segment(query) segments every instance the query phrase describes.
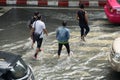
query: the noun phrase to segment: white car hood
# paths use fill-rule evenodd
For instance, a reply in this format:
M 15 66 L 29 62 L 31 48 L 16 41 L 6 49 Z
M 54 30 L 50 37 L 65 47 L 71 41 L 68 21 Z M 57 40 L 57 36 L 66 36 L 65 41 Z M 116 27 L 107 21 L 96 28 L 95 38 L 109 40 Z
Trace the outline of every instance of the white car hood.
M 113 49 L 115 53 L 120 53 L 120 37 L 118 38 L 116 38 L 113 42 Z

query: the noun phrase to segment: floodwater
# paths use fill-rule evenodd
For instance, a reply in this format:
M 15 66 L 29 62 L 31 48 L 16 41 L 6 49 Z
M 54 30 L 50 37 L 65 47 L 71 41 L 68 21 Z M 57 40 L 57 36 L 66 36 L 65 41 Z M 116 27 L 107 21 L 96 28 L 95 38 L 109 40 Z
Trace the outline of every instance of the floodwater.
M 120 31 L 120 27 L 119 25 L 111 24 L 107 19 L 103 11 L 88 11 L 89 19 L 90 32 L 85 39 L 86 39 L 86 42 L 81 41 L 80 38 L 80 29 L 78 25 L 78 22 L 75 18 L 76 9 L 49 9 L 18 9 L 14 8 L 16 9 L 12 9 L 4 15 L 0 17 L 0 21 L 2 21 L 2 25 L 0 25 L 0 50 L 16 53 L 22 55 L 22 57 L 25 61 L 26 63 L 31 65 L 33 69 L 33 70 L 36 80 L 120 80 L 119 73 L 113 71 L 110 66 L 107 56 L 110 52 L 110 48 L 112 43 L 115 38 L 119 37 Z M 31 44 L 31 40 L 29 36 L 29 31 L 27 27 L 25 27 L 30 16 L 36 10 L 40 11 L 40 12 L 43 16 L 43 20 L 45 21 L 49 34 L 48 36 L 44 36 L 42 47 L 43 50 L 39 53 L 38 58 L 39 59 L 35 60 L 32 58 L 34 54 L 36 48 L 36 44 L 35 44 L 33 49 L 30 48 Z M 62 20 L 64 20 L 68 21 L 68 27 L 70 30 L 70 34 L 71 36 L 69 41 L 70 43 L 71 52 L 71 56 L 69 57 L 68 58 L 67 53 L 65 47 L 63 47 L 61 54 L 61 56 L 58 60 L 57 55 L 58 44 L 56 39 L 55 38 L 55 31 L 57 27 L 61 25 Z M 8 21 L 6 25 L 3 18 L 9 18 L 4 20 Z

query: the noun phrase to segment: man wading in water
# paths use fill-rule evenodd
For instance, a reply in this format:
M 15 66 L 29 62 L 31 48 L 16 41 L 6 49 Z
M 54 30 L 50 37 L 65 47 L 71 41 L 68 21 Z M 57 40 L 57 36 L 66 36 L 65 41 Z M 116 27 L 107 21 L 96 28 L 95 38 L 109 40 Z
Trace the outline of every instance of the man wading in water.
M 80 9 L 81 10 L 78 10 L 76 15 L 77 19 L 78 21 L 79 19 L 79 25 L 81 29 L 81 40 L 84 41 L 85 41 L 85 38 L 88 33 L 90 30 L 89 26 L 88 25 L 88 18 L 87 13 L 84 9 L 84 5 L 82 4 L 79 5 Z
M 58 58 L 60 58 L 60 56 L 63 44 L 65 46 L 67 50 L 68 56 L 70 56 L 70 52 L 69 41 L 68 41 L 70 37 L 69 29 L 67 27 L 66 29 L 67 22 L 63 21 L 62 24 L 62 26 L 57 29 L 56 34 L 56 38 L 58 41 Z
M 34 32 L 35 41 L 37 41 L 37 47 L 36 51 L 34 55 L 34 58 L 37 59 L 38 52 L 42 51 L 41 50 L 41 47 L 43 39 L 43 34 L 46 33 L 44 34 L 48 35 L 47 28 L 46 30 L 45 23 L 42 21 L 41 20 L 42 16 L 40 15 L 38 15 L 38 20 L 36 21 L 34 21 L 31 32 L 31 37 Z

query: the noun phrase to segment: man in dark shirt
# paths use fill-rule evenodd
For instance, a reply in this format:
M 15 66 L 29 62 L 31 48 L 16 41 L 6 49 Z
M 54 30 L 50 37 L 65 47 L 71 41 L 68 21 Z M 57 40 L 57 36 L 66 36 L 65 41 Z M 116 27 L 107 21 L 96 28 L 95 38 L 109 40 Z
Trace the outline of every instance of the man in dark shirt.
M 84 5 L 82 4 L 80 4 L 79 8 L 80 6 L 80 10 L 78 10 L 77 14 L 77 18 L 79 21 L 79 25 L 81 29 L 81 40 L 85 41 L 85 38 L 84 38 L 88 33 L 90 30 L 89 26 L 88 25 L 88 18 L 87 13 L 84 9 Z
M 39 12 L 34 12 L 34 14 L 31 19 L 29 25 L 30 31 L 31 31 L 33 24 L 38 18 Z M 34 32 L 31 36 L 32 42 L 32 46 L 31 46 L 33 49 L 33 46 L 35 42 Z

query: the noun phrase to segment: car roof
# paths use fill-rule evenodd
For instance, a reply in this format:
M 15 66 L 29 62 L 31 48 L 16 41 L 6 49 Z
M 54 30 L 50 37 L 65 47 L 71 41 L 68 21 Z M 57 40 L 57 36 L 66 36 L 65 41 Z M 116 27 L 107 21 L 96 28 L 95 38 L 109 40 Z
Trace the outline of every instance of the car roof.
M 120 7 L 120 5 L 117 0 L 108 0 L 108 1 L 112 6 L 113 7 Z
M 17 60 L 17 59 L 21 57 L 22 56 L 18 55 L 8 52 L 0 51 L 0 76 L 2 72 L 3 73 L 5 70 L 10 68 Z

